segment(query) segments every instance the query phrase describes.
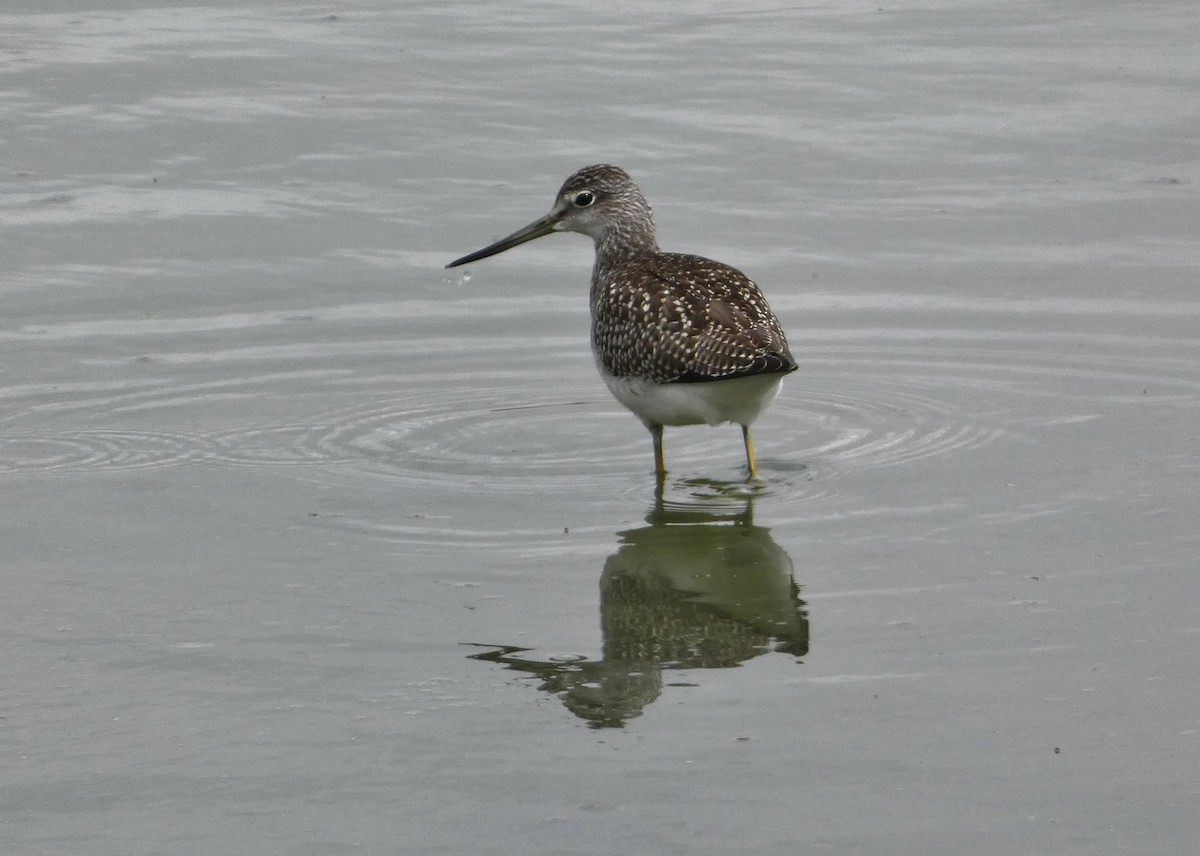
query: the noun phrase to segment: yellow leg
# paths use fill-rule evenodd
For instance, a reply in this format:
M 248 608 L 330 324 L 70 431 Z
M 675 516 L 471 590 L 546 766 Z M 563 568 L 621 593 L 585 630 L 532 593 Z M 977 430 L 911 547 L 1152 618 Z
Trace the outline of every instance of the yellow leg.
M 666 474 L 662 446 L 663 426 L 659 425 L 651 425 L 650 429 L 652 436 L 654 449 L 656 476 L 659 483 L 661 483 L 665 480 Z
M 742 429 L 749 475 L 749 479 L 757 479 L 757 470 L 753 445 L 750 434 L 748 425 L 742 425 Z

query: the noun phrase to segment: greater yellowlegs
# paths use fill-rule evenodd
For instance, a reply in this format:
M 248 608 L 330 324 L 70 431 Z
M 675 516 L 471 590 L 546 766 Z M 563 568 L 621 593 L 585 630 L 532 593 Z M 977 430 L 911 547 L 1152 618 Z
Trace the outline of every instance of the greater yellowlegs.
M 758 476 L 749 427 L 778 392 L 783 376 L 798 368 L 789 351 L 784 331 L 756 284 L 736 268 L 699 256 L 659 251 L 650 206 L 627 172 L 609 164 L 582 168 L 564 182 L 550 213 L 501 240 L 450 263 L 448 269 L 481 259 L 553 232 L 572 231 L 592 237 L 596 253 L 590 292 L 593 352 L 602 378 L 615 398 L 642 421 L 652 434 L 657 478 L 661 482 L 666 475 L 662 447 L 663 426 L 732 423 L 741 425 L 750 479 Z

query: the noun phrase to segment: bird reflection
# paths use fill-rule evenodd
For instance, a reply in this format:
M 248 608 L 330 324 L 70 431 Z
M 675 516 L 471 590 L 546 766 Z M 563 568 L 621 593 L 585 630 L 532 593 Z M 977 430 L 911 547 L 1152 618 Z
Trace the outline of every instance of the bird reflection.
M 600 615 L 603 643 L 600 661 L 578 657 L 541 660 L 522 655 L 531 649 L 503 646 L 471 656 L 540 678 L 539 689 L 555 694 L 569 710 L 595 728 L 621 727 L 661 695 L 665 671 L 731 667 L 773 650 L 799 658 L 807 655 L 809 634 L 806 608 L 793 577 L 791 560 L 771 537 L 769 529 L 753 524 L 753 496 L 687 505 L 665 505 L 660 491 L 643 527 L 620 532 L 620 548 L 606 560 L 600 580 Z

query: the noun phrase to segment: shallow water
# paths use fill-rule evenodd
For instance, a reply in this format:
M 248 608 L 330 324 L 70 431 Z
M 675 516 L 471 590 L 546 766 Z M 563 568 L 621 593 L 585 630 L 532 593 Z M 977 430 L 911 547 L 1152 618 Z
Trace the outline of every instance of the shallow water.
M 851 1 L 788 9 L 709 1 L 678 14 L 638 5 L 385 4 L 89 9 L 71 2 L 0 14 L 0 220 L 6 249 L 0 267 L 0 519 L 9 561 L 2 604 L 0 849 L 14 853 L 796 853 L 1184 853 L 1194 848 L 1198 761 L 1197 505 L 1200 500 L 1200 266 L 1199 13 L 1187 2 L 1094 5 L 1079 20 L 1029 3 L 959 1 L 895 8 Z M 558 235 L 454 272 L 441 266 L 542 214 L 565 175 L 597 160 L 628 168 L 655 207 L 662 246 L 733 262 L 763 285 L 802 366 L 755 428 L 762 480 L 745 485 L 737 427 L 668 429 L 666 489 L 656 497 L 647 432 L 607 396 L 587 349 L 587 241 Z

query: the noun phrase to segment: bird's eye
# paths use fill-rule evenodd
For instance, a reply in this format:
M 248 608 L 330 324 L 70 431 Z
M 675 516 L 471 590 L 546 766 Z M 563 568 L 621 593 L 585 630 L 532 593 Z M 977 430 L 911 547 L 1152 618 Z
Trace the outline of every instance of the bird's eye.
M 576 194 L 573 200 L 574 207 L 584 208 L 593 204 L 595 200 L 595 195 L 593 192 L 585 190 Z

